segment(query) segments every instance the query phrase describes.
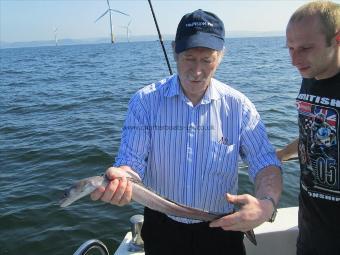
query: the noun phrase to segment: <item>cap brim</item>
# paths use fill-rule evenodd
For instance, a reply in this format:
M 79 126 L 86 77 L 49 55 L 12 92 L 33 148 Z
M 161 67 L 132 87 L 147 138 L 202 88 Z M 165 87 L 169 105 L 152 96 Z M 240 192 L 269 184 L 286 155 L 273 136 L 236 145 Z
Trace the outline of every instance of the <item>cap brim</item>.
M 180 53 L 188 49 L 200 47 L 207 48 L 219 51 L 223 50 L 224 46 L 224 39 L 218 37 L 211 34 L 204 33 L 200 33 L 198 34 L 192 35 L 181 40 L 175 42 L 176 44 L 175 49 L 176 53 Z

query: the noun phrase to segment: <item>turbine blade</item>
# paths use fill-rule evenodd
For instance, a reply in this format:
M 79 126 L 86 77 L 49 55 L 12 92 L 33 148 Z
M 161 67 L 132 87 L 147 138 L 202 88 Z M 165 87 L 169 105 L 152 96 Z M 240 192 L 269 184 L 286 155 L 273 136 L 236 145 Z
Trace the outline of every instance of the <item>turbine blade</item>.
M 100 17 L 95 20 L 96 23 L 99 19 L 100 19 L 105 15 L 107 14 L 110 9 L 109 9 L 105 11 Z
M 110 5 L 109 0 L 107 0 L 107 4 L 110 10 Z
M 130 15 L 125 13 L 118 10 L 112 9 L 109 10 L 112 11 L 128 16 L 130 16 Z
M 131 19 L 128 24 L 127 26 L 129 27 L 132 21 L 132 19 Z

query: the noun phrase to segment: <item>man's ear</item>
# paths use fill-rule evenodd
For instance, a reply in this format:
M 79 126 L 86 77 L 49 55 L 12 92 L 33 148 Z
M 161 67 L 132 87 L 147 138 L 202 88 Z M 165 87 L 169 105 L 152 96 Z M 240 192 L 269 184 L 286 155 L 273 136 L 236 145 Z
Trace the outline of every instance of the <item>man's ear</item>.
M 176 41 L 172 41 L 172 45 L 171 43 L 172 47 L 173 55 L 175 61 L 177 62 L 178 56 L 178 55 L 175 50 L 176 43 L 174 42 Z
M 172 41 L 171 43 L 173 51 L 175 51 L 175 45 L 176 45 L 175 41 Z
M 224 46 L 223 48 L 219 53 L 219 59 L 218 64 L 220 64 L 224 56 L 226 50 Z

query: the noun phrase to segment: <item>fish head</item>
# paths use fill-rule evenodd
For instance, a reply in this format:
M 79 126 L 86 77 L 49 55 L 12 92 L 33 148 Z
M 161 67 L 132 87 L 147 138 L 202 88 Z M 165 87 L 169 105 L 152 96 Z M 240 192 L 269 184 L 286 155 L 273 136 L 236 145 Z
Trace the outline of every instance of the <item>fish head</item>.
M 71 201 L 70 196 L 71 198 L 71 193 L 72 191 L 73 193 L 72 188 L 68 188 L 70 189 L 65 190 L 62 197 L 59 202 L 59 204 L 61 207 L 65 207 L 69 205 L 73 202 L 75 201 Z
M 92 192 L 96 188 L 90 180 L 86 179 L 85 179 L 78 182 L 73 185 L 68 189 L 65 190 L 61 199 L 59 203 L 61 207 L 65 207 L 71 204 L 77 200 L 87 195 Z

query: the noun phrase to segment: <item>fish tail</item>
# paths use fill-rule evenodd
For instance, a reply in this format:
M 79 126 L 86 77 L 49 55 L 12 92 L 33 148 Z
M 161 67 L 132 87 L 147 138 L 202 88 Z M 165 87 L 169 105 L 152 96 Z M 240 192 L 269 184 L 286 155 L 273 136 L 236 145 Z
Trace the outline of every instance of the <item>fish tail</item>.
M 248 230 L 250 231 L 246 231 L 245 234 L 249 241 L 255 245 L 256 247 L 257 243 L 254 231 L 252 230 Z

